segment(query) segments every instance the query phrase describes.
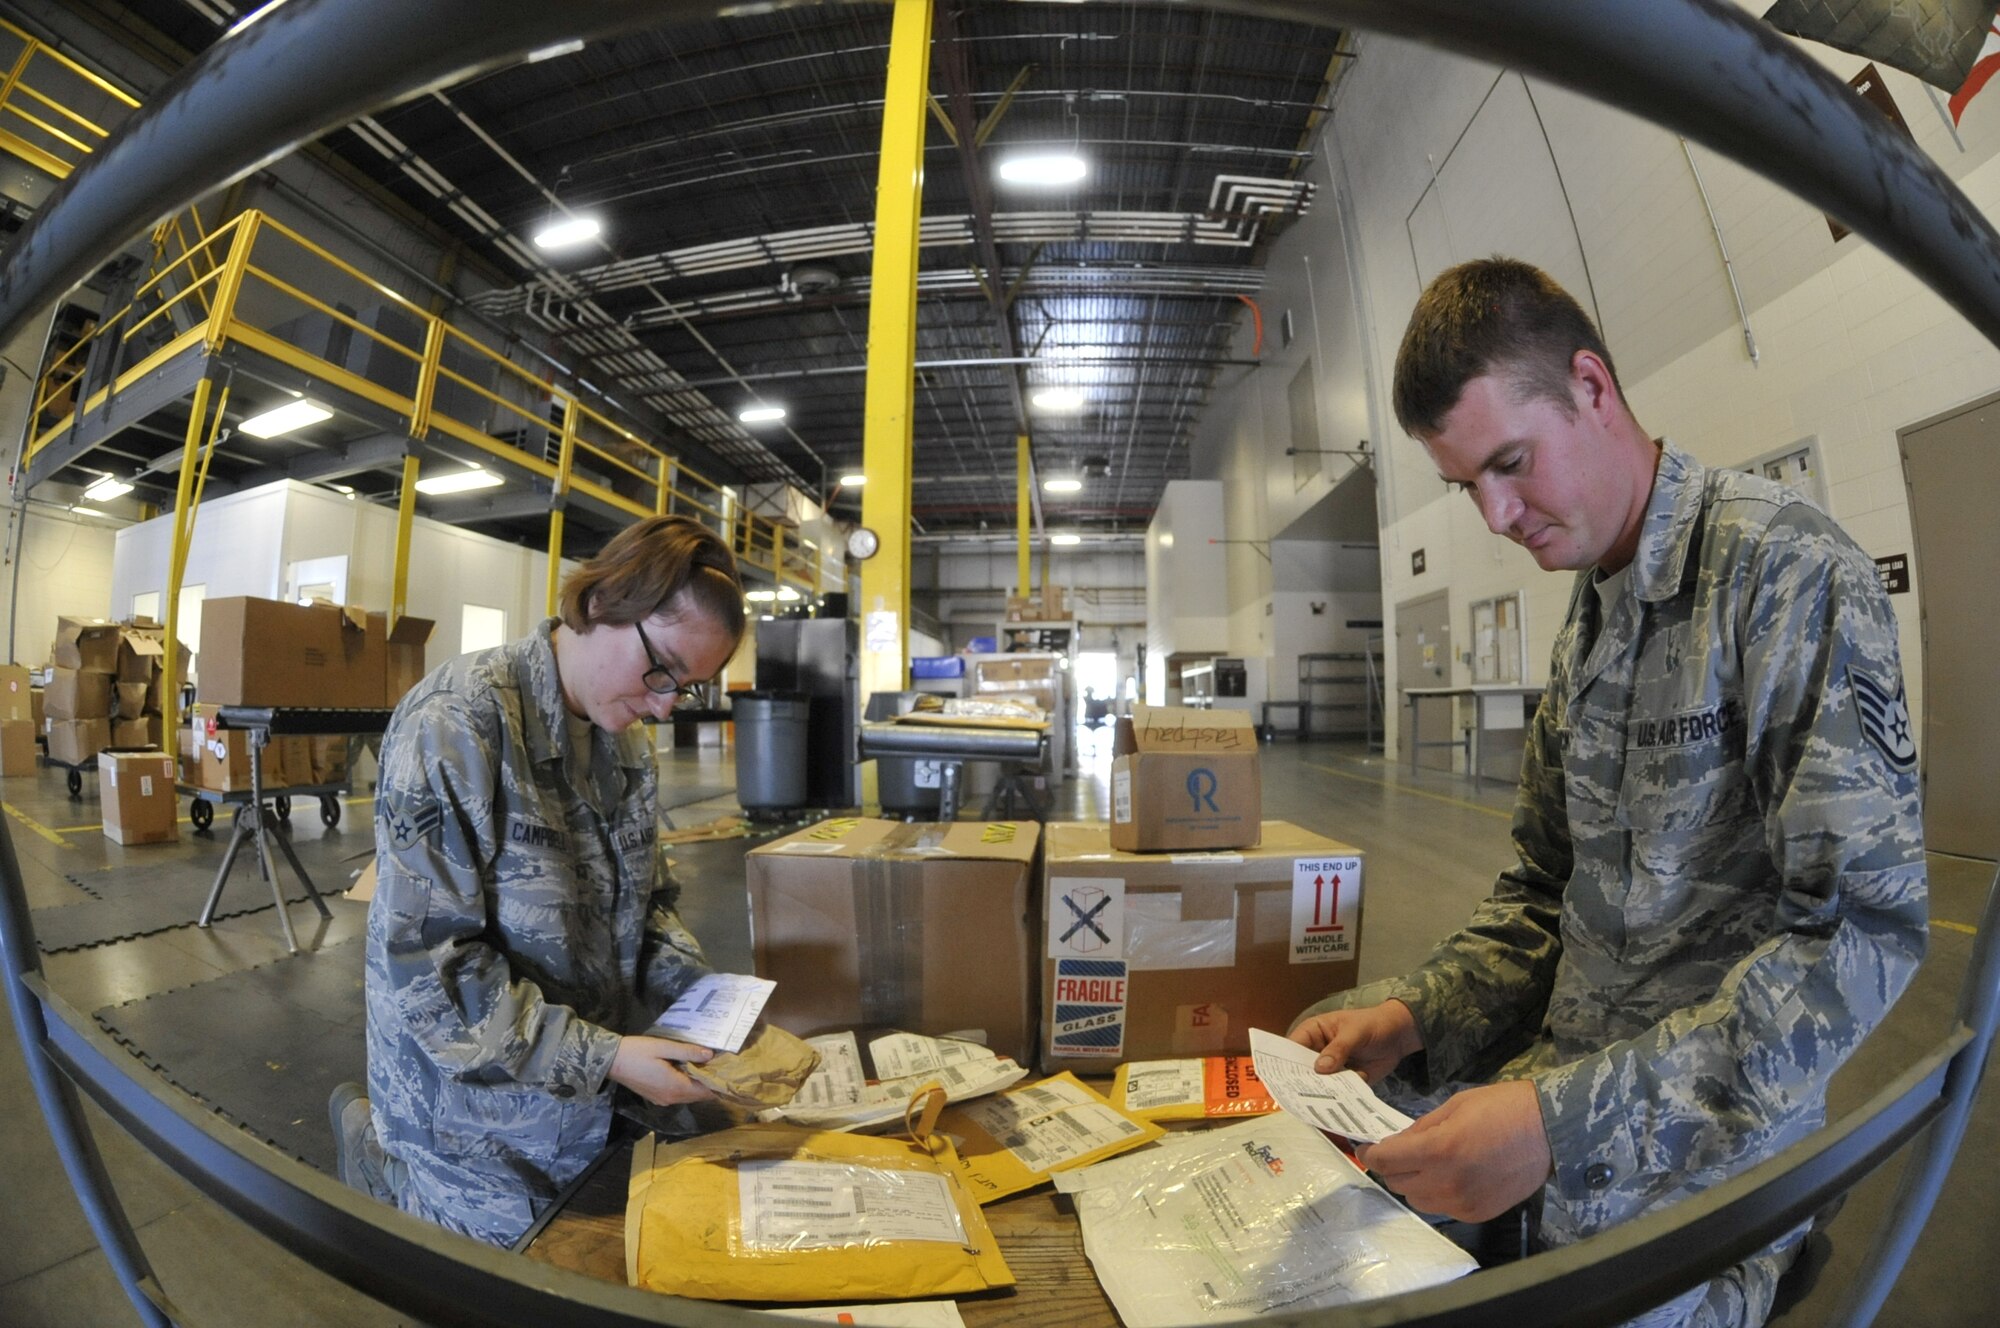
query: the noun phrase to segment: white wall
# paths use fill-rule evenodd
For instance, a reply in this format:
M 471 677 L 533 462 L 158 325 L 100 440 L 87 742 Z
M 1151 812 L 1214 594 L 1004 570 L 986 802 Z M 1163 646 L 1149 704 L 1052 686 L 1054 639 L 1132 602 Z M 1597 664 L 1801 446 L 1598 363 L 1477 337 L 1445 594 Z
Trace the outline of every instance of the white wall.
M 1520 75 L 1391 39 L 1366 36 L 1336 94 L 1337 112 L 1317 149 L 1332 189 L 1273 248 L 1264 316 L 1269 339 L 1294 249 L 1310 259 L 1321 293 L 1333 273 L 1352 273 L 1354 349 L 1323 354 L 1321 433 L 1359 393 L 1378 456 L 1386 648 L 1394 655 L 1393 604 L 1448 589 L 1455 628 L 1464 631 L 1470 602 L 1515 590 L 1523 591 L 1531 681 L 1542 679 L 1571 578 L 1539 572 L 1526 553 L 1486 531 L 1469 502 L 1447 496 L 1420 448 L 1396 431 L 1385 398 L 1403 323 L 1424 282 L 1447 264 L 1501 251 L 1550 269 L 1598 316 L 1638 419 L 1711 465 L 1731 465 L 1810 436 L 1821 444 L 1831 513 L 1872 557 L 1911 552 L 1911 534 L 1895 430 L 2000 389 L 2000 355 L 1915 281 L 1856 236 L 1835 243 L 1821 213 L 1730 162 L 1637 119 Z M 1271 496 L 1290 475 L 1271 434 L 1285 429 L 1284 390 L 1299 362 L 1266 343 L 1265 364 L 1220 391 L 1192 454 L 1195 475 L 1231 481 L 1230 536 L 1241 538 L 1260 500 L 1270 510 L 1258 535 L 1284 528 Z M 2000 91 L 1973 101 L 1955 144 L 1920 84 L 1889 69 L 1883 75 L 1917 140 L 1989 215 L 2000 209 Z M 1921 711 L 1922 663 L 1915 594 L 1894 596 L 1912 708 Z M 1694 170 L 1699 170 L 1733 263 L 1760 355 L 1752 363 Z M 1254 621 L 1268 592 L 1231 558 L 1231 621 Z M 1861 59 L 1810 45 L 1804 48 L 1844 80 L 1861 67 Z M 1410 554 L 1423 549 L 1427 571 L 1413 574 Z M 1318 301 L 1323 347 L 1332 318 Z M 1469 682 L 1469 669 L 1454 659 L 1453 681 Z
M 14 621 L 11 660 L 34 669 L 47 663 L 59 616 L 111 616 L 114 530 L 100 520 L 37 504 L 12 510 L 10 521 L 26 521 L 18 565 L 0 569 L 0 599 L 6 599 Z M 57 486 L 44 486 L 44 491 L 53 499 Z

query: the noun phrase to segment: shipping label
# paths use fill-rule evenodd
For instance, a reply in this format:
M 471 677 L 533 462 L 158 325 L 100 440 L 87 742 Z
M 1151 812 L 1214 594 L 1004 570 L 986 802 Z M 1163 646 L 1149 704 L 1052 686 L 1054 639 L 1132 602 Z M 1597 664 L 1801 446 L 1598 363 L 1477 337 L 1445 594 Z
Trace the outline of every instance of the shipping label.
M 1362 860 L 1356 856 L 1331 857 L 1302 858 L 1294 860 L 1289 960 L 1293 964 L 1330 962 L 1355 958 L 1362 875 Z
M 1049 1050 L 1053 1056 L 1112 1058 L 1122 1056 L 1128 985 L 1127 965 L 1120 960 L 1057 958 L 1051 1014 Z

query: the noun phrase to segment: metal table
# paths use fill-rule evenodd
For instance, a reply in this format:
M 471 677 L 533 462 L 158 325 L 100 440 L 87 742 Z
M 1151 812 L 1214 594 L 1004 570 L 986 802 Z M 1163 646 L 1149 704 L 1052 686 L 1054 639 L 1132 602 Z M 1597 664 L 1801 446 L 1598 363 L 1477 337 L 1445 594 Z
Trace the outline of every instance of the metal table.
M 251 759 L 251 787 L 248 798 L 238 802 L 233 833 L 209 896 L 197 921 L 202 928 L 208 928 L 239 853 L 247 841 L 254 840 L 260 872 L 272 891 L 280 923 L 289 951 L 298 954 L 298 945 L 269 846 L 274 841 L 307 890 L 308 896 L 323 918 L 331 919 L 330 910 L 285 837 L 277 832 L 281 817 L 265 802 L 300 792 L 325 792 L 332 786 L 310 786 L 306 789 L 266 790 L 263 785 L 262 749 L 273 736 L 348 736 L 382 734 L 393 711 L 386 709 L 279 708 L 224 706 L 217 709 L 216 728 L 247 732 Z M 228 794 L 211 794 L 219 800 L 229 799 Z
M 1476 781 L 1480 778 L 1480 744 L 1475 735 L 1489 728 L 1488 721 L 1503 702 L 1518 701 L 1523 709 L 1523 721 L 1517 725 L 1490 725 L 1495 728 L 1516 728 L 1525 726 L 1532 713 L 1526 704 L 1531 697 L 1538 700 L 1544 689 L 1538 685 L 1506 684 L 1476 684 L 1471 686 L 1442 688 L 1404 688 L 1409 714 L 1410 767 L 1413 774 L 1418 768 L 1419 749 L 1439 747 L 1465 748 L 1469 776 Z M 1460 737 L 1444 740 L 1420 741 L 1420 702 L 1440 698 L 1454 701 L 1461 697 L 1474 698 L 1476 723 Z

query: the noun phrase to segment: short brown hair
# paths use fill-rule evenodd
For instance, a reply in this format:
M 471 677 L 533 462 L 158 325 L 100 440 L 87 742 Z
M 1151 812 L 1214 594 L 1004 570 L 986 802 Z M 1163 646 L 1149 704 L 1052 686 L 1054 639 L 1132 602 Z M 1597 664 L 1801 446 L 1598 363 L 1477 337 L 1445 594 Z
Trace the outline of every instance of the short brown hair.
M 683 516 L 654 516 L 625 528 L 563 581 L 559 603 L 561 620 L 573 631 L 584 632 L 596 624 L 628 625 L 656 615 L 685 592 L 692 608 L 702 611 L 739 638 L 744 630 L 744 599 L 734 556 L 719 535 L 697 521 Z
M 1417 438 L 1438 433 L 1470 380 L 1491 373 L 1506 376 L 1519 400 L 1546 399 L 1575 415 L 1569 385 L 1574 352 L 1586 349 L 1602 359 L 1617 386 L 1616 368 L 1594 323 L 1572 296 L 1543 271 L 1522 261 L 1496 257 L 1457 265 L 1438 276 L 1419 297 L 1399 349 L 1394 371 L 1393 404 L 1399 424 Z

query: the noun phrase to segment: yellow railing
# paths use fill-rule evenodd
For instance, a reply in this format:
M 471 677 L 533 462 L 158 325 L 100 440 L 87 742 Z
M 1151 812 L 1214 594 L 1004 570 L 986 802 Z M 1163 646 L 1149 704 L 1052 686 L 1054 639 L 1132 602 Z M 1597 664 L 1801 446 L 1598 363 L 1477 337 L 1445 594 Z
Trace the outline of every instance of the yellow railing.
M 140 104 L 127 94 L 14 25 L 0 19 L 0 64 L 8 70 L 0 87 L 0 147 L 61 180 L 104 141 L 119 119 Z
M 482 341 L 461 330 L 261 211 L 246 211 L 208 233 L 194 214 L 188 231 L 168 222 L 155 235 L 157 267 L 126 304 L 48 366 L 38 384 L 29 459 L 68 433 L 73 422 L 168 359 L 203 344 L 211 354 L 232 343 L 290 366 L 306 377 L 404 419 L 413 439 L 449 438 L 474 449 L 501 471 L 546 480 L 556 496 L 583 495 L 636 517 L 669 512 L 692 516 L 728 539 L 742 564 L 815 593 L 823 584 L 822 554 L 788 527 L 744 509 L 734 493 Z M 117 373 L 78 404 L 74 399 L 93 348 L 112 338 Z

